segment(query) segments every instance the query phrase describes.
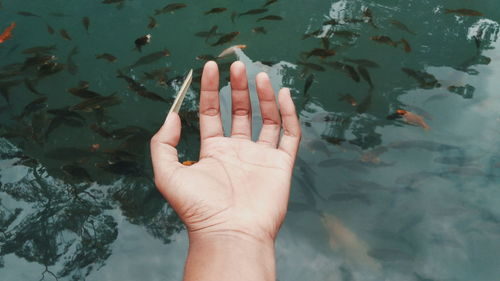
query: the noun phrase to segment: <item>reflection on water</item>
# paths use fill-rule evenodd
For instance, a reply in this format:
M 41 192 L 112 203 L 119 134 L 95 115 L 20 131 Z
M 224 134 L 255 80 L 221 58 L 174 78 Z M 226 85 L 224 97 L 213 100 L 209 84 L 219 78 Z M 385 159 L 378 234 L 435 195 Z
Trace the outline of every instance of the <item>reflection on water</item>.
M 283 280 L 498 280 L 500 265 L 498 261 L 500 230 L 500 148 L 500 102 L 496 95 L 500 73 L 498 39 L 500 10 L 496 0 L 460 4 L 455 1 L 394 1 L 388 4 L 365 1 L 312 1 L 306 5 L 299 1 L 232 1 L 188 1 L 183 5 L 172 5 L 155 1 L 107 1 L 82 4 L 75 1 L 0 2 L 0 32 L 16 21 L 11 38 L 0 44 L 0 269 L 0 275 L 7 280 L 180 280 L 187 244 L 182 224 L 153 186 L 147 141 L 160 124 L 187 69 L 195 68 L 195 80 L 182 108 L 183 132 L 179 153 L 182 161 L 198 159 L 197 94 L 203 62 L 233 44 L 245 44 L 248 48 L 220 60 L 223 116 L 229 115 L 228 68 L 236 57 L 246 63 L 251 78 L 259 71 L 269 72 L 275 88 L 290 86 L 300 114 L 304 135 L 294 173 L 288 216 L 277 242 L 278 279 Z M 150 33 L 152 40 L 136 50 L 135 40 Z M 254 128 L 259 129 L 259 111 L 254 99 Z M 250 90 L 256 88 L 250 77 Z

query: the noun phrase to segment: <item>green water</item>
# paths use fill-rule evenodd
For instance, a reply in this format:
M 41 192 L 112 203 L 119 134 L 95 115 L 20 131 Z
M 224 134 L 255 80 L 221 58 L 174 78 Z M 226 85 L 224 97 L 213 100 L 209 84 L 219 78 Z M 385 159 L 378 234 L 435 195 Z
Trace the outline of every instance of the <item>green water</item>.
M 183 226 L 153 186 L 147 140 L 161 124 L 185 73 L 193 67 L 198 75 L 203 62 L 195 58 L 203 54 L 217 55 L 232 44 L 247 44 L 247 48 L 236 54 L 247 66 L 250 75 L 267 70 L 275 87 L 290 86 L 301 119 L 304 135 L 295 170 L 288 215 L 276 244 L 278 280 L 482 280 L 500 280 L 500 101 L 498 97 L 500 70 L 499 33 L 500 5 L 496 0 L 479 1 L 316 1 L 278 0 L 265 13 L 231 18 L 231 14 L 261 8 L 265 1 L 185 1 L 186 8 L 156 16 L 157 26 L 148 30 L 149 16 L 171 2 L 161 1 L 123 1 L 123 7 L 98 1 L 16 1 L 0 0 L 0 33 L 14 20 L 13 38 L 0 45 L 0 216 L 0 280 L 181 280 L 188 242 Z M 196 114 L 199 81 L 196 77 L 183 107 L 183 135 L 179 150 L 181 160 L 197 160 L 199 142 Z M 52 111 L 85 101 L 67 92 L 81 81 L 88 81 L 90 91 L 119 98 L 120 104 L 88 112 L 79 112 L 56 122 Z M 48 54 L 56 56 L 64 70 L 39 79 L 35 67 L 20 70 L 27 57 L 25 48 L 56 45 Z M 118 70 L 142 83 L 147 89 L 163 97 L 167 102 L 152 101 L 130 90 L 125 80 L 116 77 Z M 206 40 L 194 34 L 218 25 L 217 34 L 240 31 L 235 41 L 219 46 L 210 46 L 220 35 Z M 389 118 L 400 108 L 421 115 L 430 127 L 429 131 L 398 118 Z M 235 56 L 220 60 L 223 114 L 228 110 L 227 68 Z M 167 48 L 171 55 L 150 64 L 130 68 L 142 56 Z M 361 71 L 351 59 L 367 59 L 379 67 L 366 67 L 373 85 L 349 72 L 348 64 L 359 77 Z M 306 53 L 323 46 L 330 27 L 335 32 L 326 40 L 337 55 L 323 59 Z M 144 79 L 144 72 L 169 67 L 162 82 Z M 391 45 L 374 42 L 372 36 L 389 36 L 395 43 L 404 38 L 412 48 L 405 53 L 403 42 Z M 89 128 L 95 123 L 108 132 L 134 125 L 106 139 Z M 133 40 L 150 32 L 152 42 L 136 52 Z M 484 16 L 464 16 L 444 11 L 464 8 L 482 12 Z M 42 96 L 48 99 L 19 118 L 27 104 Z M 95 59 L 96 54 L 109 53 L 118 58 L 114 63 Z M 202 15 L 213 7 L 225 7 L 228 11 L 213 15 Z M 280 21 L 255 21 L 267 15 L 280 15 Z M 26 88 L 27 78 L 42 95 L 36 95 Z M 81 22 L 84 16 L 91 20 L 88 33 Z M 64 40 L 58 30 L 65 29 L 73 40 Z M 265 27 L 266 34 L 251 32 L 257 26 Z M 19 16 L 18 11 L 32 12 L 38 16 Z M 319 30 L 314 37 L 303 39 L 303 35 Z M 414 79 L 401 68 L 418 73 Z M 305 81 L 313 81 L 306 94 Z M 91 152 L 92 144 L 100 144 L 100 148 Z M 333 18 L 335 25 L 322 25 Z M 49 35 L 47 24 L 56 31 Z M 340 99 L 348 93 L 353 99 Z M 319 65 L 307 67 L 304 62 Z

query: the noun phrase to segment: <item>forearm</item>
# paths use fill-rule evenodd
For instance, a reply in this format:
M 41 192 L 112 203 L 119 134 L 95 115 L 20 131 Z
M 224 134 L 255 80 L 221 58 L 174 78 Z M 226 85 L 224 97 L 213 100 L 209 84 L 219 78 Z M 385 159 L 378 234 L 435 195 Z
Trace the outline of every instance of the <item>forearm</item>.
M 276 280 L 275 273 L 275 260 L 274 243 L 271 239 L 267 240 L 258 240 L 244 235 L 224 234 L 189 234 L 190 243 L 188 257 L 186 263 L 184 277 L 184 281 L 272 281 Z

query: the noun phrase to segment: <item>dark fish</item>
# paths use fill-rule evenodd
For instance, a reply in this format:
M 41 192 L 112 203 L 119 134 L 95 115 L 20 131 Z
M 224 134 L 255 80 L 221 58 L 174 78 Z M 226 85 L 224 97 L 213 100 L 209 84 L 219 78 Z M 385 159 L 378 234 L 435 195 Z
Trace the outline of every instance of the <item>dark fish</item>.
M 88 35 L 89 31 L 90 21 L 89 17 L 85 16 L 87 17 L 83 17 L 82 19 L 82 23 Z
M 370 107 L 372 103 L 373 95 L 371 91 L 369 91 L 369 92 L 356 109 L 356 112 L 360 114 L 367 112 Z
M 249 10 L 245 12 L 239 14 L 238 17 L 240 17 L 246 15 L 254 15 L 264 13 L 268 11 L 268 9 L 262 8 L 258 9 Z
M 339 101 L 345 101 L 351 105 L 353 106 L 357 106 L 358 104 L 356 100 L 353 96 L 349 94 L 345 94 L 345 95 L 340 96 Z
M 60 31 L 60 35 L 64 38 L 62 39 L 68 40 L 72 40 L 69 34 L 65 29 L 61 29 Z
M 108 53 L 104 53 L 102 54 L 98 54 L 96 55 L 96 59 L 104 59 L 108 61 L 109 62 L 114 62 L 118 59 L 116 57 Z
M 37 95 L 44 95 L 37 90 L 36 89 L 34 84 L 33 86 L 33 81 L 32 81 L 27 78 L 24 81 L 24 83 L 27 89 L 31 92 Z
M 78 148 L 72 147 L 60 147 L 49 151 L 44 155 L 48 158 L 58 160 L 68 160 L 73 161 L 77 159 L 87 158 L 93 155 L 90 151 L 89 151 Z
M 414 35 L 416 35 L 416 33 L 410 30 L 406 25 L 399 21 L 393 19 L 389 21 L 391 24 L 399 29 Z
M 324 22 L 323 21 L 323 25 L 338 25 L 339 23 L 339 21 L 335 19 L 331 19 L 329 20 L 328 20 Z
M 115 95 L 113 94 L 114 95 L 106 96 L 102 96 L 89 99 L 87 99 L 84 101 L 78 104 L 69 107 L 70 112 L 71 111 L 80 111 L 89 112 L 103 108 L 112 106 L 121 103 L 120 99 Z
M 149 34 L 142 36 L 136 39 L 134 42 L 134 43 L 135 44 L 137 51 L 138 49 L 140 53 L 142 51 L 142 47 L 150 43 L 151 37 L 151 35 Z
M 252 29 L 252 32 L 257 33 L 266 34 L 267 32 L 264 27 L 260 26 L 258 27 L 256 27 Z
M 149 16 L 150 21 L 149 22 L 147 27 L 150 29 L 152 29 L 156 27 L 157 26 L 157 22 L 155 18 L 151 16 Z
M 143 171 L 139 164 L 137 162 L 131 161 L 121 161 L 113 162 L 107 161 L 109 162 L 102 162 L 96 163 L 96 167 L 97 167 L 111 173 L 119 175 L 130 176 L 141 176 L 143 175 Z
M 157 10 L 155 10 L 155 15 L 157 15 L 165 13 L 173 12 L 173 11 L 181 9 L 187 7 L 187 5 L 182 3 L 173 3 L 167 5 L 161 9 Z
M 315 75 L 311 74 L 306 78 L 304 89 L 304 96 L 306 96 L 308 92 L 314 81 L 314 76 Z
M 159 60 L 165 57 L 170 56 L 170 52 L 166 49 L 164 49 L 164 50 L 152 53 L 148 55 L 142 57 L 137 60 L 131 67 L 132 68 L 143 65 L 149 64 Z
M 70 74 L 75 75 L 76 75 L 77 71 L 78 71 L 78 67 L 73 60 L 73 57 L 77 54 L 79 53 L 78 48 L 79 47 L 74 47 L 70 52 L 67 58 L 67 69 Z
M 156 80 L 159 84 L 164 85 L 168 84 L 167 83 L 168 78 L 166 74 L 166 73 L 170 71 L 170 68 L 166 67 L 162 68 L 161 68 L 148 71 L 149 72 L 144 72 L 144 78 L 150 80 Z
M 42 78 L 45 77 L 58 73 L 64 69 L 65 65 L 55 62 L 49 62 L 42 65 L 38 68 L 38 73 L 37 71 L 38 78 Z
M 55 31 L 52 26 L 51 26 L 47 24 L 46 23 L 47 28 L 47 32 L 52 35 L 56 32 Z
M 217 8 L 212 8 L 211 10 L 204 12 L 205 15 L 214 14 L 225 12 L 227 9 L 228 8 L 219 7 L 215 7 Z
M 358 73 L 357 73 L 355 68 L 347 64 L 342 63 L 338 62 L 328 62 L 327 65 L 332 67 L 333 68 L 343 72 L 356 82 L 360 82 L 360 78 Z
M 46 108 L 47 108 L 47 104 L 46 103 L 48 99 L 47 97 L 41 97 L 37 99 L 36 99 L 29 103 L 25 106 L 22 112 L 16 119 L 21 119 L 30 114 Z
M 88 86 L 88 82 L 80 82 L 80 85 L 77 87 L 71 88 L 67 90 L 67 91 L 75 96 L 85 99 L 91 99 L 95 98 L 102 97 L 102 95 L 92 91 L 88 89 L 89 85 Z
M 332 33 L 336 36 L 339 36 L 348 39 L 350 39 L 361 36 L 359 35 L 361 34 L 352 31 L 346 30 L 337 30 L 339 31 L 335 31 Z
M 68 107 L 63 107 L 65 108 L 53 109 L 47 110 L 47 114 L 48 113 L 57 117 L 66 118 L 77 119 L 81 121 L 85 121 L 85 119 L 83 116 L 76 112 L 72 111 L 69 110 Z
M 20 11 L 16 13 L 19 15 L 29 17 L 41 17 L 38 15 L 30 12 L 24 11 Z
M 321 72 L 325 71 L 325 68 L 320 65 L 314 63 L 306 62 L 297 62 L 297 64 L 304 66 L 304 67 L 312 69 L 316 71 L 321 71 Z
M 393 47 L 395 47 L 399 44 L 397 42 L 393 41 L 390 37 L 386 36 L 374 36 L 370 37 L 370 39 L 376 42 L 389 45 Z
M 56 59 L 56 57 L 52 55 L 37 55 L 25 59 L 23 66 L 21 70 L 24 70 L 31 67 L 40 67 L 51 62 Z
M 322 58 L 326 58 L 330 56 L 333 56 L 337 53 L 333 50 L 329 49 L 316 48 L 308 52 L 307 53 L 307 58 L 311 57 L 312 56 L 316 56 Z
M 328 37 L 321 37 L 321 42 L 323 46 L 324 49 L 329 50 L 330 48 L 330 41 Z
M 217 58 L 215 56 L 208 54 L 202 54 L 204 55 L 200 55 L 196 57 L 197 60 L 208 61 L 212 60 L 216 60 Z
M 466 9 L 454 9 L 456 10 L 450 9 L 445 9 L 445 13 L 447 14 L 452 13 L 461 15 L 466 16 L 484 16 L 484 14 L 480 12 L 474 10 Z
M 318 29 L 318 30 L 313 31 L 305 34 L 303 35 L 302 40 L 312 37 L 314 37 L 318 36 L 323 33 L 323 30 L 322 29 Z
M 127 127 L 116 129 L 110 132 L 111 137 L 115 139 L 124 139 L 126 138 L 140 133 L 147 132 L 145 129 L 135 126 L 127 126 Z
M 217 25 L 213 25 L 210 30 L 206 31 L 197 32 L 195 35 L 199 37 L 203 37 L 207 38 L 205 40 L 206 43 L 213 35 L 214 37 L 217 33 L 218 26 Z
M 370 68 L 376 68 L 380 67 L 377 63 L 370 60 L 364 59 L 344 59 L 344 61 L 353 63 L 358 65 L 359 66 Z
M 10 100 L 10 89 L 18 85 L 23 81 L 20 80 L 14 80 L 10 81 L 0 81 L 0 93 L 5 99 L 8 103 Z
M 236 31 L 234 32 L 228 33 L 221 36 L 216 43 L 210 45 L 215 46 L 222 45 L 231 41 L 235 39 L 235 38 L 241 33 Z
M 412 50 L 410 45 L 408 41 L 404 39 L 401 39 L 400 41 L 403 45 L 404 51 L 407 53 L 411 52 Z
M 119 72 L 117 77 L 120 78 L 124 79 L 128 84 L 130 89 L 135 92 L 139 95 L 155 101 L 161 101 L 167 103 L 169 102 L 162 97 L 155 93 L 149 91 L 140 83 L 136 81 L 132 78 L 127 76 L 120 72 Z
M 39 46 L 26 49 L 21 52 L 24 54 L 42 54 L 49 53 L 55 50 L 56 50 L 56 45 L 53 45 L 49 46 Z
M 367 69 L 361 66 L 358 66 L 357 69 L 362 78 L 369 84 L 371 89 L 373 89 L 374 88 L 371 77 Z
M 434 88 L 439 87 L 441 86 L 439 82 L 434 75 L 430 74 L 426 72 L 414 70 L 409 68 L 402 68 L 402 71 L 406 73 L 409 76 L 415 79 L 419 83 L 422 88 L 426 89 L 430 89 Z
M 75 164 L 68 164 L 61 166 L 61 170 L 67 174 L 69 176 L 76 180 L 81 180 L 87 182 L 91 182 L 93 181 L 91 177 L 87 171 L 82 167 Z
M 275 21 L 284 19 L 280 16 L 274 15 L 269 15 L 258 19 L 257 18 L 257 22 L 267 20 L 273 20 Z
M 277 2 L 279 0 L 267 0 L 265 4 L 262 6 L 265 7 Z

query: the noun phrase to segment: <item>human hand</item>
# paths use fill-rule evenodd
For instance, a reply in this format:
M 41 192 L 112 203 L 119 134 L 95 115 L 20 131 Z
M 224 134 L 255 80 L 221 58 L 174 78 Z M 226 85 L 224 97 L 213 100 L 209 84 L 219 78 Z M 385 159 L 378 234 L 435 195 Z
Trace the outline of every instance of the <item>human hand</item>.
M 281 89 L 279 93 L 279 110 L 269 77 L 264 73 L 259 73 L 256 78 L 256 85 L 263 121 L 263 125 L 258 142 L 251 141 L 251 106 L 245 66 L 240 62 L 236 62 L 231 66 L 230 77 L 232 92 L 232 125 L 230 137 L 224 137 L 220 113 L 219 92 L 219 72 L 215 62 L 208 62 L 204 67 L 201 84 L 200 109 L 200 124 L 201 148 L 199 161 L 191 166 L 185 166 L 179 163 L 176 147 L 179 141 L 181 130 L 181 121 L 176 113 L 170 113 L 163 126 L 151 140 L 151 150 L 156 186 L 186 225 L 190 238 L 200 236 L 212 235 L 243 236 L 261 241 L 274 241 L 285 216 L 289 194 L 292 171 L 301 135 L 300 125 L 288 88 Z M 283 136 L 279 136 L 283 126 Z

